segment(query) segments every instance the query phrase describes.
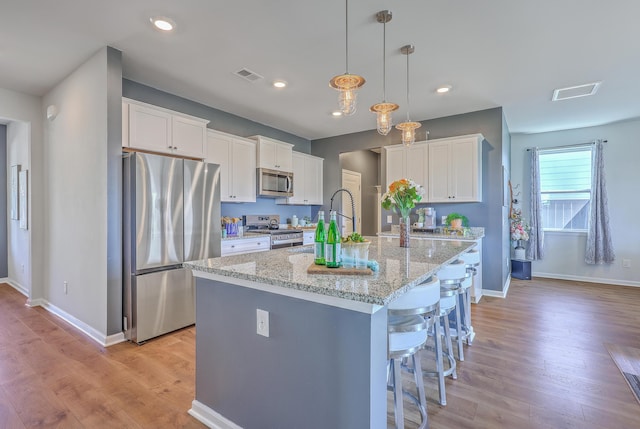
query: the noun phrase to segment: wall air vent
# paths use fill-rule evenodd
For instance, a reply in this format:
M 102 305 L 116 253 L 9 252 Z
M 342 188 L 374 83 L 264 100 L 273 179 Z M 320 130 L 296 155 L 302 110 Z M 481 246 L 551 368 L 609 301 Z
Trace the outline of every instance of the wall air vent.
M 262 79 L 264 77 L 246 68 L 242 68 L 234 73 L 236 75 L 252 83 Z
M 580 97 L 589 96 L 594 95 L 597 91 L 601 83 L 602 82 L 593 82 L 595 83 L 590 83 L 576 86 L 558 89 L 555 89 L 553 93 L 552 101 L 557 101 Z

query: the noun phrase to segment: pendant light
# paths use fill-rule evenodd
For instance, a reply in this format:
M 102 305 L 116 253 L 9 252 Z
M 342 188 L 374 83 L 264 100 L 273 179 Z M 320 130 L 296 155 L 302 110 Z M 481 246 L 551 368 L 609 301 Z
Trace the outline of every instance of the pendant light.
M 415 130 L 421 127 L 420 123 L 411 121 L 410 118 L 409 86 L 409 56 L 414 52 L 415 48 L 413 45 L 406 45 L 401 48 L 401 53 L 407 56 L 407 120 L 404 122 L 396 125 L 396 129 L 400 130 L 402 133 L 402 143 L 406 146 L 411 146 L 415 141 Z
M 370 107 L 370 111 L 376 113 L 377 119 L 377 130 L 380 135 L 387 135 L 390 131 L 392 127 L 392 112 L 399 108 L 398 104 L 386 102 L 386 23 L 392 19 L 392 13 L 386 9 L 377 13 L 376 16 L 377 22 L 383 24 L 383 99 L 381 103 L 377 103 Z
M 345 14 L 346 30 L 345 34 L 346 48 L 346 70 L 345 74 L 333 77 L 330 82 L 330 86 L 340 92 L 339 97 L 339 110 L 346 116 L 352 115 L 356 110 L 356 91 L 365 84 L 365 80 L 362 76 L 349 74 L 348 59 L 348 0 L 345 0 Z

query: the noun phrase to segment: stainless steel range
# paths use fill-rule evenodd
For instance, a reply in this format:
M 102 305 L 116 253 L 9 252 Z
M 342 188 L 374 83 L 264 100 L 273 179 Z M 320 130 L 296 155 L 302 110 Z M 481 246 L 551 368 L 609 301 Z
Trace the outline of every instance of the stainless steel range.
M 271 249 L 288 248 L 286 247 L 301 246 L 303 243 L 303 234 L 302 230 L 283 229 L 279 229 L 280 221 L 280 215 L 247 215 L 243 217 L 243 224 L 246 228 L 246 232 L 271 234 Z

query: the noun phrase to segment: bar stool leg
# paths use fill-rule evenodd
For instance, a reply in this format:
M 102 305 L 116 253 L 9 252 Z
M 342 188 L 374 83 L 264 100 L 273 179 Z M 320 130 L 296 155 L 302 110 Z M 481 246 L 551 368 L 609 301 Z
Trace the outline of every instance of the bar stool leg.
M 445 339 L 447 349 L 447 353 L 451 358 L 449 359 L 452 367 L 454 368 L 451 375 L 453 379 L 457 379 L 457 372 L 455 368 L 455 360 L 453 357 L 453 350 L 448 315 L 443 317 L 444 321 L 444 325 Z
M 459 358 L 460 361 L 464 361 L 463 342 L 463 328 L 461 322 L 460 307 L 461 307 L 458 299 L 456 299 L 456 305 L 454 310 L 456 314 L 456 328 L 457 334 L 456 338 Z
M 436 369 L 438 378 L 439 388 L 439 401 L 441 406 L 446 406 L 446 398 L 445 383 L 443 359 L 442 348 L 441 328 L 440 321 L 440 317 L 435 317 L 434 326 L 434 344 L 436 359 Z
M 396 358 L 391 360 L 391 365 L 393 373 L 393 385 L 394 387 L 393 392 L 395 413 L 395 425 L 397 429 L 404 429 L 404 421 L 403 400 L 402 385 L 401 370 L 401 366 L 400 362 L 396 362 Z
M 420 357 L 420 353 L 419 351 L 412 355 L 414 371 L 414 377 L 417 389 L 417 394 L 418 394 L 420 410 L 423 415 L 423 419 L 422 423 L 419 428 L 421 429 L 428 428 L 428 419 L 426 399 L 424 384 L 422 376 L 421 362 Z
M 471 288 L 467 288 L 465 292 L 466 308 L 465 314 L 466 316 L 466 320 L 465 325 L 467 326 L 468 330 L 466 340 L 467 338 L 467 343 L 470 347 L 472 343 L 471 328 L 472 324 L 471 323 L 471 294 L 470 292 Z

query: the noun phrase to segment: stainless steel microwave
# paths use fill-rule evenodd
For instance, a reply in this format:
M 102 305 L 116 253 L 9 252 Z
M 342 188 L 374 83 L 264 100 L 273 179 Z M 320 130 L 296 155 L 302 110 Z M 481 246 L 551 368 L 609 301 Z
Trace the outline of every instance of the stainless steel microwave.
M 293 173 L 261 168 L 257 168 L 257 191 L 259 196 L 276 197 L 289 197 L 293 196 Z

